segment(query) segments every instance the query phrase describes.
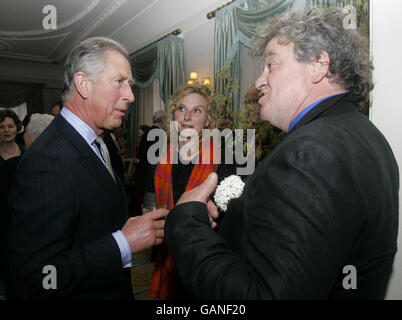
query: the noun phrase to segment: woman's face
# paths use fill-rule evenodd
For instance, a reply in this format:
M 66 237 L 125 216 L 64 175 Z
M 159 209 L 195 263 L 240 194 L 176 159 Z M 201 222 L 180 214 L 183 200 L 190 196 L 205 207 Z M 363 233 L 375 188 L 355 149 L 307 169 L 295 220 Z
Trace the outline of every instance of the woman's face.
M 206 99 L 202 96 L 196 93 L 190 93 L 183 98 L 181 103 L 178 107 L 174 114 L 174 120 L 178 122 L 178 130 L 179 134 L 189 137 L 195 135 L 200 135 L 201 131 L 209 124 L 208 119 L 208 103 Z
M 7 117 L 1 122 L 0 123 L 0 141 L 5 142 L 10 142 L 15 140 L 17 132 L 17 128 L 15 123 L 13 119 L 9 117 Z
M 138 132 L 138 137 L 142 137 L 142 136 L 144 133 L 145 132 L 141 129 L 139 129 Z

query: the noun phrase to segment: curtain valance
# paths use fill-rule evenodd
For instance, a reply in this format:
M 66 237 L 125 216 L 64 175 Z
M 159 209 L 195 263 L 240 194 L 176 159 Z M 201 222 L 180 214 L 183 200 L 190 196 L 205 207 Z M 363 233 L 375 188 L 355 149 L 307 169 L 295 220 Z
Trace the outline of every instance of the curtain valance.
M 141 88 L 149 87 L 152 84 L 156 77 L 158 77 L 160 84 L 160 95 L 163 101 L 166 103 L 174 91 L 180 86 L 185 83 L 184 66 L 184 42 L 182 38 L 173 35 L 169 35 L 163 39 L 131 55 L 130 60 L 135 85 Z

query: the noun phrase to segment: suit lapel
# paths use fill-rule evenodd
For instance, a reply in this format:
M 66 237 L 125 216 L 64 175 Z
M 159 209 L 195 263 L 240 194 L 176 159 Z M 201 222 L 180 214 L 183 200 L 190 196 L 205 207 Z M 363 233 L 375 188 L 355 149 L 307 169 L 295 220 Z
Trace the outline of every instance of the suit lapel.
M 113 179 L 105 166 L 80 134 L 61 116 L 57 116 L 54 122 L 55 126 L 63 133 L 80 155 L 81 159 L 81 163 L 107 195 L 111 197 L 120 207 L 121 204 L 121 189 L 117 184 L 120 184 L 120 180 L 116 179 L 116 184 Z

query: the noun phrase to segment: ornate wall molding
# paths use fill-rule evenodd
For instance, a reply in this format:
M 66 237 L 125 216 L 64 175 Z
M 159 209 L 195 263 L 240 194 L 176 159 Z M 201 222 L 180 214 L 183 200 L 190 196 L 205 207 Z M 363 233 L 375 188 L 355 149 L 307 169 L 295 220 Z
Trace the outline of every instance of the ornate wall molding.
M 0 39 L 0 52 L 4 52 L 12 50 L 16 45 L 17 44 L 13 41 L 4 39 Z
M 122 6 L 128 1 L 126 0 L 115 0 L 104 10 L 96 20 L 95 22 L 91 24 L 88 28 L 86 28 L 84 32 L 82 32 L 76 40 L 75 43 L 77 43 L 84 39 L 102 23 L 108 18 Z

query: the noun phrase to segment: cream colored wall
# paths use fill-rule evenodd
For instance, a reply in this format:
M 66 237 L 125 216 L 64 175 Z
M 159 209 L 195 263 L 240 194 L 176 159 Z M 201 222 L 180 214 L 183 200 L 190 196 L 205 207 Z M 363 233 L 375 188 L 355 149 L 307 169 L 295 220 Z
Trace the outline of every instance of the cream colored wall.
M 203 21 L 183 34 L 184 42 L 184 54 L 185 76 L 188 81 L 191 71 L 195 71 L 198 72 L 198 78 L 200 82 L 203 77 L 210 77 L 213 85 L 214 79 L 214 19 L 209 20 L 205 17 Z
M 402 69 L 402 53 L 401 37 L 402 27 L 400 14 L 402 11 L 402 2 L 399 0 L 372 0 L 371 17 L 372 26 L 371 30 L 372 48 L 372 52 L 375 68 L 374 72 L 375 88 L 373 92 L 372 106 L 370 116 L 371 119 L 375 124 L 383 133 L 391 145 L 399 165 L 400 171 L 402 168 L 402 106 L 400 96 L 402 92 L 402 80 L 400 76 Z M 394 270 L 387 293 L 387 299 L 402 299 L 402 220 L 400 217 L 398 243 L 399 251 L 396 256 L 394 264 Z M 400 201 L 399 211 L 401 211 L 402 206 Z M 402 193 L 400 189 L 400 200 Z

